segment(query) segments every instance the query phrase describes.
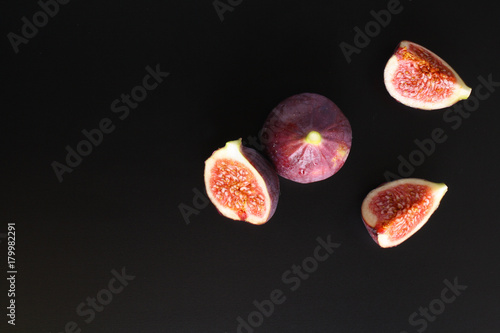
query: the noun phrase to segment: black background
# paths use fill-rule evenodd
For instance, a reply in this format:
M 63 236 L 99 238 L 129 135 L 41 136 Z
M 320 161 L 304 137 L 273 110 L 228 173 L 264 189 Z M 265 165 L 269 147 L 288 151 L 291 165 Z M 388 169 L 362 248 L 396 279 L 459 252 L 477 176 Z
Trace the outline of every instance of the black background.
M 63 332 L 67 322 L 74 321 L 83 332 L 237 332 L 237 316 L 245 318 L 256 308 L 251 302 L 266 300 L 274 289 L 282 290 L 286 298 L 255 332 L 418 332 L 407 317 L 440 296 L 446 279 L 468 286 L 424 331 L 428 332 L 500 332 L 498 212 L 500 180 L 498 176 L 499 112 L 499 87 L 454 129 L 443 117 L 447 109 L 429 112 L 404 107 L 389 96 L 383 84 L 383 67 L 400 40 L 406 39 L 422 44 L 450 63 L 474 92 L 480 76 L 500 82 L 498 13 L 495 2 L 480 0 L 461 5 L 454 1 L 401 1 L 402 9 L 348 64 L 339 46 L 342 41 L 353 45 L 356 25 L 362 29 L 373 19 L 369 11 L 386 9 L 389 1 L 245 1 L 225 13 L 222 23 L 211 1 L 87 1 L 70 1 L 15 54 L 7 35 L 10 31 L 20 35 L 23 15 L 30 19 L 41 8 L 33 1 L 2 2 L 2 143 L 0 232 L 6 233 L 8 222 L 16 222 L 16 326 L 6 325 L 7 285 L 2 282 L 2 326 L 9 332 Z M 300 92 L 315 92 L 331 98 L 343 111 L 353 127 L 353 147 L 344 168 L 330 179 L 305 186 L 281 179 L 281 196 L 275 216 L 262 227 L 229 220 L 219 215 L 211 204 L 190 216 L 188 225 L 178 209 L 181 204 L 193 207 L 193 189 L 204 191 L 203 175 L 204 161 L 228 140 L 256 136 L 270 110 L 286 97 Z M 442 128 L 448 138 L 410 176 L 446 183 L 450 189 L 428 224 L 409 240 L 394 249 L 381 249 L 371 240 L 360 218 L 360 204 L 367 193 L 382 182 L 386 171 L 397 173 L 400 155 L 406 158 L 417 148 L 413 140 L 429 138 L 434 128 Z M 111 119 L 115 128 L 88 156 L 59 182 L 50 163 L 65 163 L 66 146 L 74 147 L 85 138 L 80 131 L 96 128 L 103 117 Z M 142 83 L 147 65 L 171 73 L 124 121 L 111 111 L 110 104 Z M 328 237 L 341 246 L 292 292 L 281 274 L 313 254 L 317 237 Z M 122 270 L 136 277 L 88 324 L 74 309 L 108 285 L 114 270 Z M 6 272 L 7 240 L 0 239 L 2 271 Z

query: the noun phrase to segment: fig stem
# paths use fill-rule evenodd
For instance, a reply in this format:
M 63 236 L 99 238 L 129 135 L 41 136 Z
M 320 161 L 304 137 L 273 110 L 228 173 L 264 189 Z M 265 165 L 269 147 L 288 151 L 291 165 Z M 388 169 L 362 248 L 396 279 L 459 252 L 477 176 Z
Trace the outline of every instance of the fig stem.
M 305 139 L 305 142 L 310 143 L 308 144 L 318 145 L 321 143 L 322 139 L 322 137 L 320 133 L 316 131 L 310 131 L 307 135 Z
M 470 96 L 472 89 L 470 87 L 466 86 L 464 87 L 462 87 L 462 93 L 461 97 L 462 99 L 466 99 Z

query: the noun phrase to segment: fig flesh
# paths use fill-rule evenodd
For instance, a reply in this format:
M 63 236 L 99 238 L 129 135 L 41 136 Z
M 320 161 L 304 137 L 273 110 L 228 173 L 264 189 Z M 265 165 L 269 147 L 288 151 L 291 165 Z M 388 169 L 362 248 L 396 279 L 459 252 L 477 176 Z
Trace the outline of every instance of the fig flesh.
M 362 217 L 366 228 L 371 236 L 378 245 L 383 248 L 397 246 L 414 234 L 423 226 L 438 207 L 448 188 L 445 184 L 438 184 L 421 179 L 411 178 L 407 178 L 386 183 L 371 191 L 364 200 L 362 204 Z
M 261 140 L 265 147 L 266 152 L 275 166 L 279 175 L 287 179 L 300 183 L 310 183 L 323 180 L 335 174 L 344 164 L 351 149 L 352 131 L 348 120 L 337 106 L 329 99 L 321 95 L 310 93 L 302 93 L 288 98 L 283 101 L 271 111 L 261 131 Z
M 240 220 L 255 224 L 262 224 L 268 221 L 275 212 L 279 195 L 279 181 L 278 176 L 270 163 L 255 150 L 242 145 L 241 139 L 225 143 L 225 147 L 216 150 L 205 162 L 204 176 L 206 191 L 210 200 L 222 215 L 233 220 Z
M 387 90 L 391 96 L 399 102 L 410 107 L 427 110 L 432 110 L 445 108 L 450 106 L 463 99 L 467 99 L 471 92 L 471 88 L 469 88 L 450 65 L 434 53 L 424 47 L 412 42 L 406 41 L 402 41 L 397 48 L 387 63 L 384 72 L 384 82 Z

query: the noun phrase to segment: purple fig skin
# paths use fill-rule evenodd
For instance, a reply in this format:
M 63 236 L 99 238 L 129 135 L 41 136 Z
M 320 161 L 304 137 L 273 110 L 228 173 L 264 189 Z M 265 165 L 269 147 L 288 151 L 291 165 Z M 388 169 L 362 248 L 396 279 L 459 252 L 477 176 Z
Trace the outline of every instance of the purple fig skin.
M 312 93 L 302 93 L 288 98 L 283 101 L 271 111 L 260 133 L 261 142 L 265 145 L 265 151 L 273 163 L 279 175 L 287 179 L 301 183 L 308 183 L 320 181 L 330 177 L 340 170 L 347 158 L 352 145 L 352 131 L 349 121 L 337 106 L 330 100 L 324 96 Z M 314 142 L 308 139 L 312 131 L 319 135 L 320 140 Z
M 280 193 L 279 178 L 271 163 L 255 150 L 242 145 L 242 139 L 227 142 L 225 146 L 213 152 L 212 156 L 205 161 L 205 168 L 204 175 L 206 191 L 209 198 L 221 215 L 234 220 L 239 220 L 258 225 L 266 223 L 275 213 Z
M 241 148 L 242 153 L 245 157 L 259 173 L 265 181 L 268 192 L 271 199 L 271 205 L 269 213 L 266 222 L 274 215 L 277 206 L 280 193 L 279 177 L 274 168 L 272 164 L 259 153 L 255 150 L 251 148 L 242 145 Z

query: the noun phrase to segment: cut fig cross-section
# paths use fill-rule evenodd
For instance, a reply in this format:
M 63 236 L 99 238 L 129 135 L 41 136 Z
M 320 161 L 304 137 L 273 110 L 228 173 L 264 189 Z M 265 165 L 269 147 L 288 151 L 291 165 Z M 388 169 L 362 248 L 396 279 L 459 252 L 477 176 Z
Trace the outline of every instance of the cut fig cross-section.
M 276 172 L 268 161 L 255 150 L 242 145 L 241 139 L 227 142 L 225 147 L 218 149 L 205 162 L 204 180 L 208 197 L 222 215 L 230 219 L 244 221 L 254 224 L 262 224 L 268 221 L 274 213 L 277 205 L 279 194 L 279 180 Z
M 414 234 L 423 226 L 438 207 L 448 188 L 445 184 L 439 184 L 416 178 L 407 178 L 386 183 L 371 191 L 364 200 L 362 204 L 362 217 L 366 228 L 371 236 L 378 245 L 384 248 L 396 246 L 400 244 Z
M 424 47 L 412 42 L 406 41 L 402 41 L 398 46 L 394 53 L 387 63 L 384 72 L 384 83 L 390 95 L 399 102 L 410 107 L 427 110 L 432 110 L 445 108 L 450 106 L 463 99 L 468 99 L 472 89 L 468 87 L 453 68 L 437 55 Z

